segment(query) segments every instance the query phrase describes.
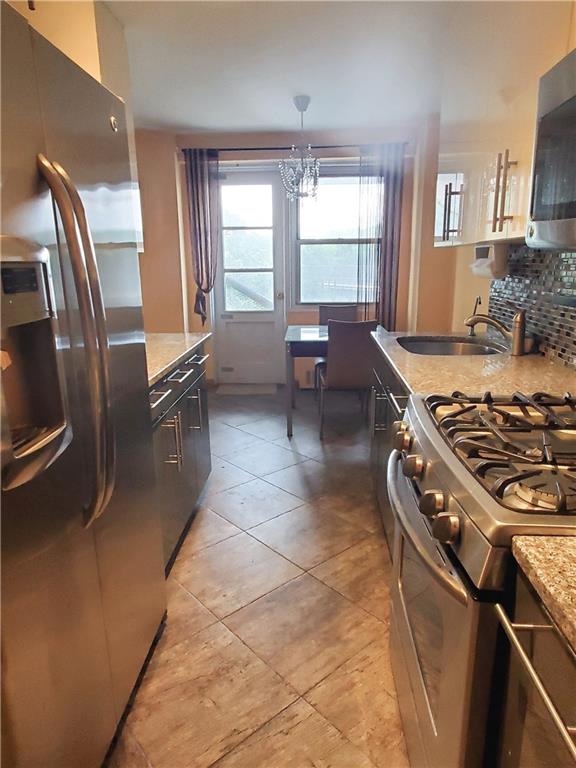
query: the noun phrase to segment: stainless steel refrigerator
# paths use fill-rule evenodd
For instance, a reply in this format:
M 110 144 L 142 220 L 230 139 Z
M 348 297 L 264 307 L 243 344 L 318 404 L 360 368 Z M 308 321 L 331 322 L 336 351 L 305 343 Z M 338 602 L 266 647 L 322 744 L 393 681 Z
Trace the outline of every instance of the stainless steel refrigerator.
M 161 530 L 156 508 L 139 273 L 133 221 L 133 195 L 123 103 L 30 28 L 18 13 L 2 2 L 2 196 L 1 200 L 2 396 L 2 752 L 4 768 L 88 768 L 101 764 L 162 619 L 165 608 Z

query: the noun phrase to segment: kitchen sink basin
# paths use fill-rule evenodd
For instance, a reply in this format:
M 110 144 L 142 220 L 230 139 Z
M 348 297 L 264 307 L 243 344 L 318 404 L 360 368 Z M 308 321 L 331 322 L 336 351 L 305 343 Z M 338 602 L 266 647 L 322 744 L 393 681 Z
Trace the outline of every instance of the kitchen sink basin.
M 411 353 L 423 355 L 464 356 L 473 355 L 488 355 L 497 354 L 507 351 L 504 345 L 473 337 L 422 336 L 408 336 L 397 338 L 398 344 Z

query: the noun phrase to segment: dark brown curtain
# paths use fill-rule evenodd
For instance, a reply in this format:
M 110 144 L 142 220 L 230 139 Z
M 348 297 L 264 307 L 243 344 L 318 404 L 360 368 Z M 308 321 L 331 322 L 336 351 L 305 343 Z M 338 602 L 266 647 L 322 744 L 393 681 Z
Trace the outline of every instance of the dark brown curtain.
M 219 191 L 218 154 L 217 150 L 193 149 L 184 149 L 188 199 L 193 273 L 197 288 L 193 312 L 201 316 L 203 326 L 206 321 L 206 295 L 210 293 L 214 285 L 218 263 L 219 251 L 220 206 Z
M 358 302 L 361 306 L 364 320 L 375 319 L 389 331 L 395 328 L 403 174 L 405 143 L 391 143 L 382 145 L 362 147 L 360 157 L 359 251 L 358 256 Z

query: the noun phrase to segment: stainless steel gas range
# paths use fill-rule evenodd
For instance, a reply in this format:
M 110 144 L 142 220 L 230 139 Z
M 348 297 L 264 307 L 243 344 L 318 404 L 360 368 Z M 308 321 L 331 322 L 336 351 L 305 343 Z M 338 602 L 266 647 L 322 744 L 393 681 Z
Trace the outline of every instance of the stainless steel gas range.
M 393 667 L 412 766 L 431 768 L 471 767 L 496 764 L 497 710 L 503 695 L 502 670 L 498 668 L 499 627 L 513 598 L 514 570 L 511 552 L 512 536 L 524 534 L 576 535 L 576 397 L 553 397 L 548 394 L 470 397 L 457 391 L 452 396 L 411 396 L 402 422 L 395 423 L 394 449 L 388 465 L 388 491 L 394 518 L 391 642 Z M 570 753 L 570 729 L 564 729 L 564 744 Z

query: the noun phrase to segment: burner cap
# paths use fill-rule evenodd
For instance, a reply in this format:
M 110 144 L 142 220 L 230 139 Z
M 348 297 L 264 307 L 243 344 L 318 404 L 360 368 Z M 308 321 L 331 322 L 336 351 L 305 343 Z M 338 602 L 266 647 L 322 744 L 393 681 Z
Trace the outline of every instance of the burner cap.
M 544 510 L 555 512 L 576 512 L 576 476 L 571 472 L 558 467 L 544 469 L 536 474 L 519 479 L 508 491 L 514 493 L 517 497 L 531 506 Z

